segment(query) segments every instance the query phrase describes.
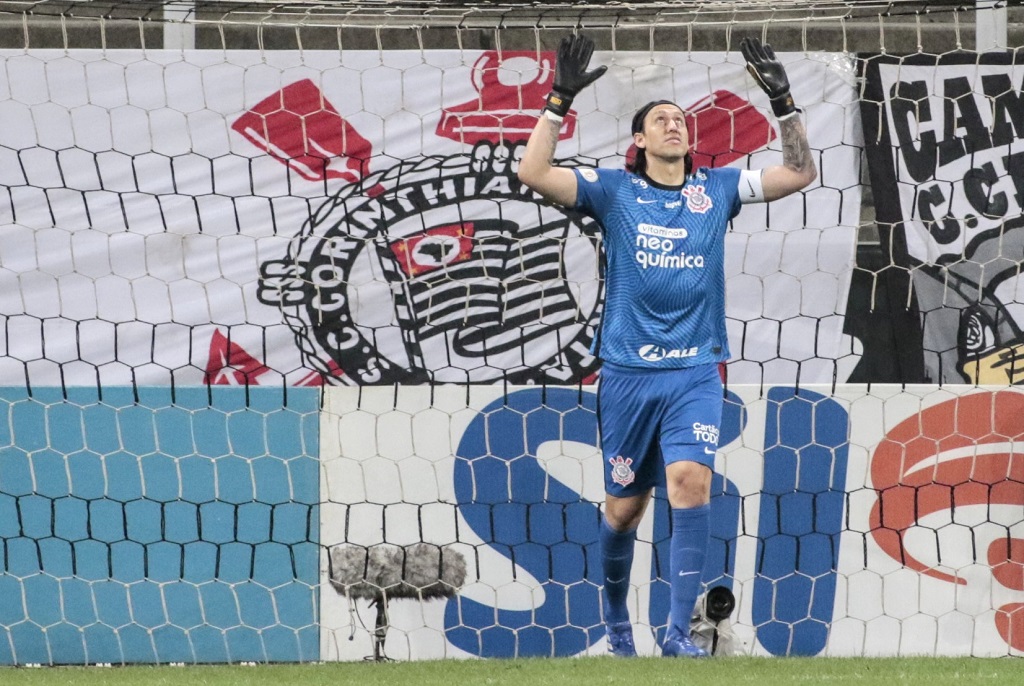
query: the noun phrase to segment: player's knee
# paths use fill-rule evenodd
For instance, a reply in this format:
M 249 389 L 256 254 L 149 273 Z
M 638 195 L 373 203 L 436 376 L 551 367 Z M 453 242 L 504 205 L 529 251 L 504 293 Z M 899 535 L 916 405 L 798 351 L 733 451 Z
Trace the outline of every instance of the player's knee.
M 672 507 L 681 508 L 697 507 L 710 502 L 710 489 L 712 474 L 711 469 L 699 462 L 680 461 L 669 464 L 666 470 L 666 479 L 669 502 Z
M 637 528 L 644 514 L 650 495 L 645 494 L 637 496 L 621 498 L 607 496 L 605 504 L 604 515 L 609 527 L 614 531 L 621 532 L 632 530 Z

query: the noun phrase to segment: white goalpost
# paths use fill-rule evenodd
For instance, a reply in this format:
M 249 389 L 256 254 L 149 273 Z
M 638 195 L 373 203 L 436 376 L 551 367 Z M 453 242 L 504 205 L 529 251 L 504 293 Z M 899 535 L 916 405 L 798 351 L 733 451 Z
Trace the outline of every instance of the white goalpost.
M 517 181 L 518 161 L 552 83 L 557 41 L 570 30 L 592 36 L 607 74 L 577 98 L 559 133 L 557 165 L 622 169 L 630 150 L 629 121 L 643 103 L 666 97 L 683 106 L 697 166 L 757 169 L 782 161 L 781 139 L 767 98 L 748 76 L 737 45 L 750 34 L 772 44 L 786 68 L 820 175 L 812 187 L 776 203 L 746 206 L 725 238 L 729 343 L 705 590 L 728 588 L 736 602 L 721 630 L 721 655 L 1024 655 L 1024 395 L 1024 289 L 1018 271 L 1024 243 L 1024 66 L 1019 3 L 804 0 L 729 2 L 224 2 L 0 1 L 0 598 L 0 665 L 265 662 L 603 655 L 596 542 L 603 490 L 596 407 L 601 362 L 590 351 L 603 308 L 602 243 L 593 219 L 547 203 Z M 640 653 L 653 654 L 667 615 L 668 500 L 660 491 L 641 526 L 629 600 Z

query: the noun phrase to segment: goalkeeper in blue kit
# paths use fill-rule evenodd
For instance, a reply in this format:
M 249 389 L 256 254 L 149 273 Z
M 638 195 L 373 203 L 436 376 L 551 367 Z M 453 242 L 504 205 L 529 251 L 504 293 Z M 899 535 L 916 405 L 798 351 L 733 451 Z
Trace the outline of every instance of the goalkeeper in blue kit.
M 656 485 L 666 485 L 672 518 L 669 570 L 670 616 L 661 654 L 667 656 L 706 657 L 690 638 L 690 619 L 701 590 L 701 576 L 709 539 L 710 487 L 723 405 L 723 386 L 717 366 L 730 358 L 725 322 L 724 236 L 729 223 L 744 203 L 773 201 L 805 188 L 818 177 L 805 130 L 791 96 L 788 75 L 770 47 L 751 37 L 740 42 L 748 71 L 768 95 L 779 125 L 784 163 L 753 172 L 734 168 L 693 169 L 683 109 L 666 99 L 648 103 L 632 117 L 632 136 L 638 154 L 628 170 L 559 167 L 552 165 L 560 127 L 575 95 L 606 72 L 603 66 L 588 71 L 594 43 L 576 33 L 563 39 L 559 47 L 553 89 L 525 149 L 518 173 L 520 180 L 548 200 L 591 216 L 600 224 L 605 254 L 605 300 L 602 320 L 591 351 L 603 362 L 597 395 L 606 491 L 600 538 L 604 584 L 604 616 L 609 651 L 616 656 L 636 655 L 627 602 L 636 531 Z

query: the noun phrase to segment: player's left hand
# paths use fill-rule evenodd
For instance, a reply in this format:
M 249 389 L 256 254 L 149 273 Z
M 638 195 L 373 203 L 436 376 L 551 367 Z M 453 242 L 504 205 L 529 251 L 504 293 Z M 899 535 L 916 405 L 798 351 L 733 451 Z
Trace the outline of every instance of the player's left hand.
M 755 37 L 746 37 L 740 43 L 741 51 L 747 63 L 747 70 L 754 78 L 762 89 L 769 97 L 776 117 L 782 118 L 797 112 L 790 90 L 790 84 L 785 69 L 769 44 L 763 44 Z

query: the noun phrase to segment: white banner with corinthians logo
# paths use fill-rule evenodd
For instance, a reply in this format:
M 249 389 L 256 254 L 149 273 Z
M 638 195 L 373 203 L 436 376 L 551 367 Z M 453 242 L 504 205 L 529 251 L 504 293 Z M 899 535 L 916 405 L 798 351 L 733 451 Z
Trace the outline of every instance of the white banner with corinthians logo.
M 295 385 L 497 381 L 575 383 L 591 378 L 599 364 L 587 352 L 601 315 L 600 242 L 594 221 L 541 201 L 516 180 L 517 161 L 553 78 L 552 54 L 531 52 L 286 52 L 34 51 L 0 53 L 5 65 L 0 78 L 0 304 L 3 326 L 0 384 L 286 384 Z M 727 239 L 729 323 L 733 354 L 729 380 L 805 383 L 847 378 L 858 347 L 841 333 L 860 205 L 858 166 L 861 137 L 851 59 L 833 55 L 783 55 L 822 175 L 805 194 L 743 209 Z M 578 98 L 563 127 L 557 154 L 561 164 L 621 167 L 629 152 L 628 122 L 637 108 L 649 100 L 670 97 L 686 109 L 698 165 L 758 168 L 781 162 L 780 141 L 764 95 L 750 81 L 737 54 L 661 54 L 597 53 L 593 63 L 612 65 L 606 75 Z

